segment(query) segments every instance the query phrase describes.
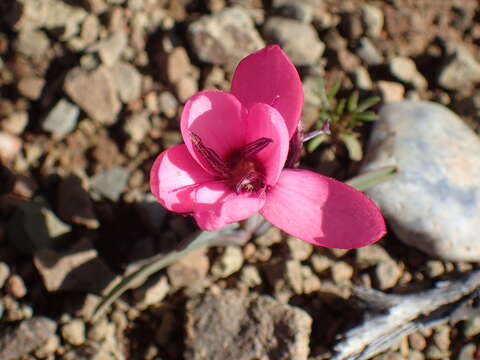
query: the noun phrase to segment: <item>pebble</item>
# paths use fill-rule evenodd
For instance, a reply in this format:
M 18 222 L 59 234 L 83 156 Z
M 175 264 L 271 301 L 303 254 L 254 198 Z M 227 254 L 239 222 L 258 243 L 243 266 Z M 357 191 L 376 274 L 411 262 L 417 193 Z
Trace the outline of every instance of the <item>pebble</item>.
M 371 137 L 362 172 L 393 165 L 398 168 L 399 174 L 393 179 L 369 189 L 367 193 L 378 205 L 397 236 L 404 242 L 440 259 L 456 261 L 480 261 L 480 245 L 475 234 L 480 225 L 480 189 L 477 182 L 480 177 L 480 163 L 477 155 L 480 151 L 480 142 L 476 134 L 455 114 L 441 105 L 428 102 L 405 101 L 383 105 Z
M 408 335 L 408 340 L 411 348 L 418 351 L 423 351 L 427 346 L 427 342 L 424 336 L 418 332 L 411 333 L 413 334 Z
M 445 271 L 445 267 L 443 263 L 441 261 L 435 260 L 428 260 L 426 264 L 426 271 L 427 275 L 431 278 L 434 278 L 443 275 Z
M 415 62 L 407 57 L 403 57 L 399 56 L 390 60 L 389 65 L 390 71 L 396 78 L 405 83 L 410 84 L 417 89 L 421 90 L 425 90 L 428 85 L 427 80 L 423 76 L 417 69 Z
M 255 266 L 251 265 L 247 265 L 242 268 L 240 278 L 243 284 L 244 284 L 249 288 L 250 288 L 261 285 L 262 283 L 262 279 L 258 270 Z
M 463 333 L 466 338 L 472 338 L 480 334 L 480 316 L 475 316 L 466 320 L 463 329 Z
M 294 64 L 298 66 L 311 66 L 318 62 L 325 49 L 325 45 L 320 40 L 316 31 L 312 25 L 303 23 L 295 20 L 279 17 L 270 17 L 266 22 L 263 28 L 263 33 L 269 43 L 278 43 L 282 48 Z
M 237 246 L 227 246 L 224 250 L 223 254 L 219 256 L 213 264 L 211 270 L 212 275 L 218 278 L 225 278 L 231 275 L 240 270 L 243 264 L 243 253 L 241 248 Z
M 189 300 L 187 304 L 187 319 L 186 332 L 188 336 L 186 343 L 186 350 L 184 356 L 186 360 L 199 359 L 264 359 L 271 358 L 273 353 L 274 358 L 280 360 L 294 359 L 299 360 L 307 360 L 309 352 L 309 342 L 312 320 L 306 312 L 298 308 L 281 303 L 268 296 L 243 295 L 237 291 L 229 290 L 218 294 L 208 293 Z
M 0 333 L 0 359 L 5 360 L 13 360 L 18 359 L 37 349 L 46 343 L 51 336 L 56 332 L 56 322 L 46 317 L 34 317 L 22 321 L 17 324 L 2 329 Z
M 60 217 L 69 222 L 86 227 L 90 229 L 95 229 L 99 227 L 99 223 L 95 215 L 93 207 L 93 203 L 87 191 L 83 188 L 81 179 L 74 175 L 70 175 L 60 181 L 57 190 L 57 210 Z
M 16 274 L 12 274 L 8 279 L 6 283 L 5 284 L 5 288 L 8 294 L 17 299 L 23 298 L 27 293 L 27 289 L 24 283 L 22 278 L 18 275 Z
M 168 118 L 173 118 L 177 115 L 178 107 L 178 102 L 174 95 L 171 92 L 167 91 L 162 91 L 158 96 L 158 105 L 161 113 L 162 113 Z
M 37 30 L 24 30 L 19 33 L 15 46 L 17 51 L 22 54 L 27 56 L 33 59 L 39 59 L 44 56 L 50 46 L 50 42 L 47 36 L 43 31 Z
M 151 128 L 151 124 L 149 118 L 148 112 L 142 111 L 144 112 L 137 112 L 132 114 L 127 117 L 125 121 L 123 126 L 123 130 L 130 138 L 133 142 L 137 143 L 141 143 L 149 132 Z
M 15 160 L 22 147 L 22 140 L 18 137 L 9 133 L 0 130 L 0 160 L 2 163 L 7 164 Z
M 122 31 L 115 31 L 114 33 L 94 46 L 94 49 L 98 50 L 99 55 L 103 63 L 108 66 L 112 66 L 116 62 L 118 61 L 121 55 L 125 49 L 127 45 L 128 38 L 126 33 Z
M 46 359 L 48 358 L 55 353 L 56 350 L 60 347 L 61 343 L 59 336 L 55 335 L 50 336 L 45 344 L 39 348 L 35 351 L 35 356 L 38 358 L 42 359 Z
M 115 81 L 109 70 L 104 67 L 100 67 L 92 72 L 88 72 L 79 68 L 75 68 L 69 71 L 65 79 L 64 86 L 66 92 L 74 102 L 78 105 L 93 119 L 104 125 L 110 125 L 114 123 L 121 108 L 120 102 L 117 96 L 117 90 L 115 86 Z
M 42 123 L 42 130 L 52 133 L 58 137 L 62 138 L 66 135 L 74 130 L 77 124 L 77 121 L 80 111 L 79 107 L 71 103 L 65 99 L 61 99 L 53 108 L 48 114 Z
M 78 319 L 74 319 L 62 326 L 61 331 L 61 335 L 64 340 L 73 345 L 78 346 L 84 343 L 86 339 L 85 338 L 85 324 L 82 320 Z
M 405 93 L 405 89 L 403 85 L 399 83 L 390 81 L 381 80 L 376 82 L 378 88 L 381 94 L 384 103 L 395 102 L 403 100 Z
M 21 135 L 28 123 L 28 113 L 25 111 L 18 111 L 12 113 L 7 117 L 2 119 L 0 123 L 1 129 L 11 134 L 16 135 Z
M 480 81 L 480 64 L 467 49 L 461 47 L 457 47 L 447 63 L 443 66 L 438 75 L 438 82 L 440 86 L 450 90 L 461 90 L 472 85 L 472 84 Z
M 7 279 L 9 278 L 10 274 L 10 269 L 8 265 L 4 262 L 0 262 L 0 289 L 2 289 Z
M 250 15 L 246 9 L 238 6 L 233 6 L 220 11 L 212 15 L 202 17 L 192 22 L 188 27 L 188 36 L 194 52 L 202 62 L 214 64 L 234 64 L 244 57 L 255 51 L 264 47 L 264 43 L 257 31 Z
M 328 257 L 324 255 L 317 254 L 313 254 L 310 259 L 310 261 L 313 267 L 314 271 L 318 274 L 322 273 L 331 267 L 333 263 L 333 260 Z
M 134 290 L 133 294 L 136 301 L 135 305 L 137 309 L 142 310 L 147 308 L 152 305 L 160 305 L 160 303 L 166 296 L 170 290 L 170 286 L 166 276 L 154 276 L 156 277 L 149 278 L 145 284 L 138 288 Z
M 90 190 L 109 199 L 115 203 L 120 197 L 127 183 L 129 174 L 127 169 L 118 166 L 107 170 L 102 171 L 96 174 L 91 178 L 90 185 Z
M 44 78 L 33 76 L 21 78 L 17 84 L 17 88 L 20 94 L 32 100 L 37 100 L 41 95 L 46 82 Z
M 167 268 L 167 273 L 171 286 L 176 289 L 193 285 L 197 282 L 205 278 L 209 269 L 209 259 L 204 248 L 191 252 Z
M 294 237 L 288 237 L 287 240 L 287 244 L 290 251 L 290 255 L 294 260 L 303 261 L 307 260 L 309 258 L 313 251 L 313 247 L 311 244 L 301 240 Z
M 303 280 L 302 267 L 300 262 L 295 260 L 288 260 L 285 265 L 285 278 L 288 284 L 296 294 L 302 294 L 304 287 Z
M 365 68 L 360 66 L 355 69 L 353 74 L 356 87 L 363 90 L 371 90 L 373 87 L 373 83 L 369 73 Z
M 38 250 L 34 254 L 34 264 L 42 279 L 44 286 L 49 292 L 62 291 L 83 291 L 95 293 L 100 293 L 110 285 L 115 279 L 115 275 L 103 261 L 99 256 L 97 250 L 93 248 L 91 241 L 84 238 L 65 251 L 56 251 L 49 249 Z
M 462 347 L 456 360 L 474 360 L 476 359 L 477 347 L 478 346 L 473 343 L 468 343 Z
M 363 247 L 356 250 L 356 262 L 360 268 L 364 269 L 387 261 L 393 261 L 390 256 L 385 249 L 381 246 L 377 244 L 373 244 L 368 246 Z
M 402 275 L 402 270 L 396 262 L 392 260 L 384 261 L 378 264 L 375 269 L 375 278 L 379 289 L 384 290 L 389 289 L 395 286 L 401 277 Z
M 189 58 L 187 51 L 182 47 L 176 47 L 168 54 L 161 58 L 161 64 L 164 77 L 166 81 L 172 84 L 175 83 L 182 78 L 188 76 L 192 73 L 192 65 Z
M 265 233 L 260 236 L 255 238 L 255 242 L 258 246 L 265 247 L 270 247 L 275 244 L 280 243 L 281 243 L 283 239 L 281 231 L 278 228 L 271 226 Z
M 332 272 L 333 281 L 336 283 L 341 283 L 351 279 L 353 275 L 353 270 L 352 266 L 347 263 L 343 261 L 339 261 L 334 263 L 331 270 Z
M 363 22 L 365 26 L 365 30 L 366 34 L 370 37 L 375 38 L 379 37 L 382 31 L 384 23 L 384 15 L 382 9 L 374 5 L 368 4 L 367 3 L 362 5 L 361 10 L 361 14 Z
M 187 76 L 182 78 L 175 83 L 174 88 L 177 97 L 181 103 L 185 103 L 191 96 L 195 95 L 198 91 L 198 80 L 191 76 Z
M 275 14 L 281 16 L 294 19 L 304 23 L 311 23 L 313 19 L 313 14 L 314 10 L 312 4 L 308 3 L 308 1 L 284 0 L 278 0 L 273 1 L 272 5 Z
M 359 41 L 359 45 L 356 50 L 356 54 L 364 61 L 366 65 L 371 66 L 379 65 L 383 63 L 383 56 L 369 38 L 363 37 Z
M 123 103 L 129 103 L 139 98 L 140 98 L 142 90 L 142 76 L 134 66 L 126 62 L 118 61 L 110 68 L 113 77 L 115 82 L 115 86 L 118 92 L 118 96 Z

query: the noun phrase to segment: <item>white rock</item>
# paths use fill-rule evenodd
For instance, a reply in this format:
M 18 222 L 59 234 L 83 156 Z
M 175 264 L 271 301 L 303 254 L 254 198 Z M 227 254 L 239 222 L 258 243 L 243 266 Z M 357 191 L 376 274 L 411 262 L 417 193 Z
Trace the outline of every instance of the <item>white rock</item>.
M 61 99 L 54 107 L 49 113 L 43 122 L 42 125 L 43 130 L 54 134 L 61 138 L 62 138 L 69 133 L 75 129 L 80 111 L 79 107 L 75 105 L 64 99 Z
M 83 321 L 79 319 L 75 319 L 70 321 L 66 324 L 62 326 L 61 330 L 61 334 L 64 340 L 73 345 L 79 346 L 85 342 L 85 325 Z

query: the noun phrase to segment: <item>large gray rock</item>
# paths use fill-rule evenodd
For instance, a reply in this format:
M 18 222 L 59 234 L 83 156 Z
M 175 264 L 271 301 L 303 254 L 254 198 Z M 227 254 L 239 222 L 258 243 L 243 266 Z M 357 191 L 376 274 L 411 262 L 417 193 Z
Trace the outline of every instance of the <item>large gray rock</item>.
M 187 303 L 187 332 L 189 336 L 187 343 L 186 359 L 233 360 L 270 359 L 280 360 L 285 359 L 294 359 L 298 360 L 307 359 L 309 352 L 309 342 L 312 320 L 308 314 L 302 310 L 279 302 L 268 296 L 245 296 L 237 291 L 225 291 L 218 295 L 210 293 L 196 297 Z
M 429 254 L 446 260 L 463 261 L 480 261 L 480 242 L 477 237 L 480 225 L 480 139 L 457 115 L 440 105 L 428 102 L 403 101 L 384 105 L 380 112 L 380 118 L 375 127 L 370 141 L 362 172 L 392 165 L 398 167 L 399 173 L 396 178 L 372 188 L 367 193 L 379 206 L 394 231 L 402 241 L 420 249 Z
M 247 11 L 240 7 L 236 7 L 227 8 L 211 16 L 204 16 L 190 24 L 188 31 L 189 38 L 196 56 L 201 60 L 208 63 L 219 64 L 232 64 L 249 54 L 263 47 L 264 43 L 260 36 L 255 28 L 254 23 Z

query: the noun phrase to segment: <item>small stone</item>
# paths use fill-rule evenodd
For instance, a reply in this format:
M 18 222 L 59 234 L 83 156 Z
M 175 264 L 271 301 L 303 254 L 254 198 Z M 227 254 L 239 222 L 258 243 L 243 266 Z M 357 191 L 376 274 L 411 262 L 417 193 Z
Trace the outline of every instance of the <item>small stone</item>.
M 13 297 L 17 299 L 22 298 L 27 294 L 27 290 L 22 278 L 18 275 L 14 274 L 12 274 L 8 279 L 5 285 L 6 291 Z
M 95 293 L 100 293 L 110 285 L 115 278 L 115 276 L 105 263 L 99 258 L 98 253 L 92 246 L 91 241 L 87 239 L 82 239 L 70 249 L 62 252 L 58 252 L 48 249 L 40 250 L 34 253 L 34 265 L 40 274 L 46 289 L 51 292 L 60 291 L 85 291 Z
M 431 344 L 427 349 L 425 353 L 427 359 L 437 360 L 450 358 L 450 353 L 448 350 L 444 351 L 440 349 L 435 345 Z
M 453 54 L 449 59 L 449 60 L 440 71 L 438 78 L 439 85 L 450 90 L 461 90 L 470 86 L 474 83 L 480 82 L 480 65 L 468 50 L 462 47 L 457 47 Z
M 246 265 L 242 270 L 240 278 L 241 278 L 242 283 L 243 283 L 249 288 L 261 285 L 262 283 L 262 279 L 258 270 L 255 266 L 251 265 Z
M 440 350 L 444 351 L 448 351 L 450 348 L 450 342 L 451 344 L 450 335 L 450 328 L 446 326 L 441 326 L 435 330 L 435 332 L 433 336 L 433 340 L 434 342 Z
M 79 68 L 75 68 L 68 73 L 65 79 L 64 87 L 66 92 L 72 99 L 79 106 L 93 119 L 105 125 L 110 125 L 114 123 L 121 108 L 121 106 L 116 93 L 115 82 L 110 72 L 105 67 L 100 67 L 92 72 L 88 72 Z
M 303 293 L 308 294 L 310 294 L 319 291 L 321 288 L 321 282 L 319 278 L 313 273 L 312 269 L 308 266 L 302 266 L 303 286 Z
M 363 4 L 361 8 L 361 13 L 363 22 L 365 25 L 367 35 L 371 37 L 375 38 L 379 37 L 382 31 L 384 23 L 384 16 L 382 10 L 376 6 L 368 4 Z
M 181 103 L 185 103 L 191 96 L 195 95 L 198 91 L 198 82 L 195 78 L 188 76 L 183 78 L 182 78 L 175 83 L 174 87 L 177 97 Z
M 141 75 L 138 71 L 134 66 L 130 64 L 125 62 L 119 61 L 112 66 L 110 70 L 113 76 L 120 100 L 124 103 L 129 103 L 139 98 L 140 98 L 142 90 L 142 79 Z
M 364 67 L 357 67 L 354 71 L 354 77 L 356 86 L 360 89 L 365 90 L 371 90 L 373 87 L 373 83 L 369 73 Z
M 82 320 L 78 319 L 74 319 L 62 326 L 61 331 L 62 338 L 69 343 L 73 345 L 78 346 L 84 343 L 86 339 L 85 338 L 85 324 Z
M 35 317 L 21 321 L 20 323 L 4 328 L 0 333 L 0 358 L 3 360 L 13 360 L 21 358 L 45 344 L 51 336 L 53 336 L 56 330 L 56 323 L 51 319 L 44 317 Z
M 99 34 L 100 28 L 100 23 L 98 17 L 94 15 L 88 15 L 85 19 L 81 26 L 80 37 L 85 45 L 87 46 L 93 43 L 97 40 Z
M 437 260 L 428 260 L 426 264 L 426 271 L 427 275 L 431 278 L 434 278 L 443 275 L 445 271 L 445 268 L 442 262 Z
M 476 154 L 480 154 L 480 142 L 477 135 L 455 114 L 443 106 L 428 102 L 404 101 L 385 105 L 380 110 L 379 119 L 375 124 L 361 172 L 367 171 L 393 165 L 398 168 L 398 175 L 392 180 L 369 189 L 367 193 L 377 204 L 400 240 L 433 256 L 444 260 L 461 261 L 480 261 L 480 245 L 475 234 L 480 225 L 480 193 L 478 189 L 478 180 L 480 176 L 480 168 Z M 448 213 L 448 222 L 444 219 Z
M 223 254 L 216 260 L 212 266 L 211 272 L 215 277 L 220 278 L 225 278 L 240 270 L 243 264 L 243 253 L 240 247 L 234 246 L 227 246 L 224 250 Z
M 409 350 L 409 351 L 408 355 L 407 360 L 424 360 L 425 358 L 424 354 L 422 352 L 415 350 Z
M 28 123 L 28 113 L 25 111 L 19 111 L 12 113 L 6 118 L 2 119 L 0 123 L 1 129 L 11 134 L 16 135 L 20 135 L 24 130 Z
M 378 285 L 378 289 L 385 290 L 394 287 L 400 278 L 402 274 L 402 270 L 394 260 L 390 260 L 388 261 L 384 261 L 377 265 L 375 269 L 376 280 Z
M 396 82 L 380 80 L 381 81 L 377 81 L 377 86 L 382 96 L 384 103 L 400 101 L 404 99 L 405 90 L 402 84 Z
M 274 12 L 275 14 L 281 16 L 294 19 L 307 24 L 312 22 L 313 18 L 313 9 L 312 4 L 308 3 L 308 1 L 285 0 L 277 1 L 279 0 L 273 2 Z
M 188 28 L 188 36 L 195 54 L 202 61 L 213 64 L 234 64 L 244 57 L 257 50 L 264 47 L 264 43 L 256 29 L 248 11 L 238 6 L 234 6 L 226 8 L 210 16 L 204 16 L 190 24 Z
M 56 350 L 60 347 L 61 343 L 60 339 L 57 335 L 53 334 L 55 335 L 50 336 L 46 343 L 38 349 L 35 352 L 35 356 L 41 359 L 45 359 L 54 354 Z
M 463 332 L 464 336 L 469 339 L 474 337 L 480 334 L 480 316 L 475 316 L 465 321 Z
M 259 246 L 266 247 L 270 247 L 275 244 L 282 242 L 282 234 L 280 230 L 278 228 L 274 227 L 270 227 L 265 233 L 258 237 L 254 240 L 257 245 Z
M 100 172 L 94 175 L 91 180 L 90 185 L 92 191 L 97 193 L 115 202 L 118 200 L 124 189 L 127 183 L 128 179 L 128 170 L 124 168 L 120 167 L 113 167 L 113 168 Z
M 45 79 L 33 76 L 25 77 L 20 80 L 17 85 L 18 90 L 20 94 L 32 100 L 37 100 L 41 96 L 43 89 L 45 85 Z
M 22 145 L 22 140 L 18 137 L 9 133 L 0 131 L 0 161 L 5 164 L 11 163 L 17 156 L 21 149 Z
M 108 66 L 113 65 L 118 60 L 125 49 L 127 45 L 128 40 L 126 32 L 121 31 L 116 31 L 107 38 L 103 40 L 95 46 L 103 63 Z
M 184 357 L 188 360 L 194 359 L 198 360 L 205 359 L 265 359 L 273 357 L 277 360 L 285 360 L 289 359 L 306 360 L 309 353 L 309 340 L 312 320 L 308 314 L 302 310 L 279 302 L 267 296 L 244 296 L 238 291 L 224 291 L 217 295 L 210 292 L 194 298 L 187 303 L 187 327 L 186 332 L 188 336 Z
M 308 259 L 312 253 L 313 251 L 313 245 L 304 241 L 301 240 L 294 237 L 288 237 L 287 242 L 287 244 L 289 248 L 291 256 L 294 260 L 303 261 Z
M 152 305 L 159 304 L 165 297 L 168 293 L 170 289 L 166 276 L 157 276 L 146 280 L 148 281 L 139 288 L 135 289 L 134 293 L 134 297 L 136 300 L 136 306 L 139 310 L 143 310 L 147 308 Z
M 177 100 L 173 94 L 168 91 L 164 91 L 159 94 L 158 99 L 158 103 L 160 110 L 160 112 L 164 114 L 167 118 L 174 118 L 177 114 L 178 109 L 179 105 Z
M 331 269 L 332 273 L 332 276 L 335 283 L 340 283 L 351 279 L 353 275 L 353 270 L 352 266 L 345 262 L 341 261 L 337 262 L 335 262 Z
M 192 65 L 190 61 L 189 57 L 184 47 L 175 47 L 170 53 L 165 55 L 160 61 L 162 65 L 162 70 L 166 81 L 172 84 L 175 83 L 182 78 L 188 76 L 192 74 Z
M 364 37 L 359 40 L 359 46 L 356 50 L 356 54 L 369 66 L 379 65 L 383 63 L 383 57 L 382 55 L 369 38 Z
M 389 255 L 384 248 L 377 244 L 373 244 L 368 246 L 363 247 L 356 250 L 356 261 L 359 265 L 363 269 L 388 261 L 393 261 Z
M 472 343 L 468 343 L 462 347 L 456 360 L 475 360 L 476 358 L 475 354 L 477 353 L 477 345 L 476 345 Z
M 294 64 L 298 66 L 313 66 L 324 52 L 325 46 L 320 40 L 315 30 L 312 25 L 299 22 L 295 20 L 278 17 L 272 17 L 268 19 L 263 28 L 264 35 L 270 43 L 278 43 L 282 48 Z
M 71 103 L 64 99 L 61 99 L 54 107 L 49 113 L 45 119 L 42 124 L 42 129 L 45 131 L 50 132 L 61 138 L 74 130 L 76 126 L 80 110 L 77 106 Z
M 19 33 L 16 44 L 16 48 L 18 52 L 34 59 L 38 59 L 44 56 L 50 46 L 50 42 L 47 36 L 43 31 L 37 30 L 24 30 Z
M 398 79 L 405 83 L 413 85 L 416 89 L 425 90 L 428 85 L 427 81 L 422 74 L 418 72 L 415 62 L 409 58 L 403 57 L 398 56 L 389 61 L 390 72 Z
M 2 289 L 7 279 L 9 278 L 10 274 L 10 270 L 9 266 L 5 263 L 4 262 L 0 262 L 0 289 Z M 1 319 L 1 315 L 0 317 Z
M 84 226 L 90 229 L 98 229 L 99 223 L 94 213 L 93 204 L 87 191 L 83 188 L 82 183 L 80 178 L 74 175 L 71 175 L 61 180 L 58 186 L 57 195 L 57 207 L 59 216 L 69 222 Z
M 418 332 L 414 332 L 408 336 L 408 340 L 411 347 L 412 348 L 419 351 L 423 351 L 426 347 L 427 346 L 427 342 L 424 336 Z
M 333 263 L 331 259 L 324 255 L 317 254 L 313 254 L 310 259 L 310 261 L 316 273 L 319 274 L 325 271 L 331 267 Z
M 204 249 L 199 249 L 201 250 L 194 251 L 188 254 L 167 268 L 167 274 L 173 288 L 177 289 L 183 287 L 187 287 L 192 285 L 196 282 L 206 277 L 209 269 L 209 259 Z
M 114 324 L 109 323 L 106 319 L 102 319 L 98 321 L 89 329 L 88 334 L 88 338 L 94 341 L 100 342 L 107 338 L 110 338 L 114 336 L 115 332 L 115 328 Z
M 299 261 L 293 260 L 287 260 L 285 267 L 285 277 L 287 282 L 296 294 L 303 294 L 303 280 L 302 267 Z
M 137 112 L 127 117 L 124 124 L 123 129 L 126 134 L 136 143 L 141 143 L 149 132 L 151 128 L 151 122 L 150 124 L 148 113 L 144 112 Z

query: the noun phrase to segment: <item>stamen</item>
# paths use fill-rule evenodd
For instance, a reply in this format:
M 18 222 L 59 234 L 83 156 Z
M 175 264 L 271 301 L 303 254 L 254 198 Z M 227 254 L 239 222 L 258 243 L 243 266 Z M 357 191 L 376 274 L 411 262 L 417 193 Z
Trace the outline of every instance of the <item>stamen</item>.
M 256 154 L 262 150 L 267 146 L 274 141 L 270 138 L 262 137 L 248 144 L 243 147 L 238 155 L 245 158 L 250 157 Z
M 263 179 L 261 175 L 257 173 L 251 172 L 252 173 L 248 173 L 241 178 L 235 185 L 235 192 L 238 194 L 244 191 L 248 192 L 252 192 L 257 190 L 263 188 L 264 184 L 263 183 Z
M 191 131 L 189 134 L 192 143 L 195 149 L 211 167 L 215 171 L 221 176 L 228 177 L 229 169 L 227 165 L 214 150 L 204 145 L 200 137 Z
M 303 142 L 305 142 L 321 134 L 325 134 L 329 135 L 331 134 L 330 127 L 330 119 L 326 119 L 328 120 L 325 120 L 320 129 L 313 131 L 303 135 Z

